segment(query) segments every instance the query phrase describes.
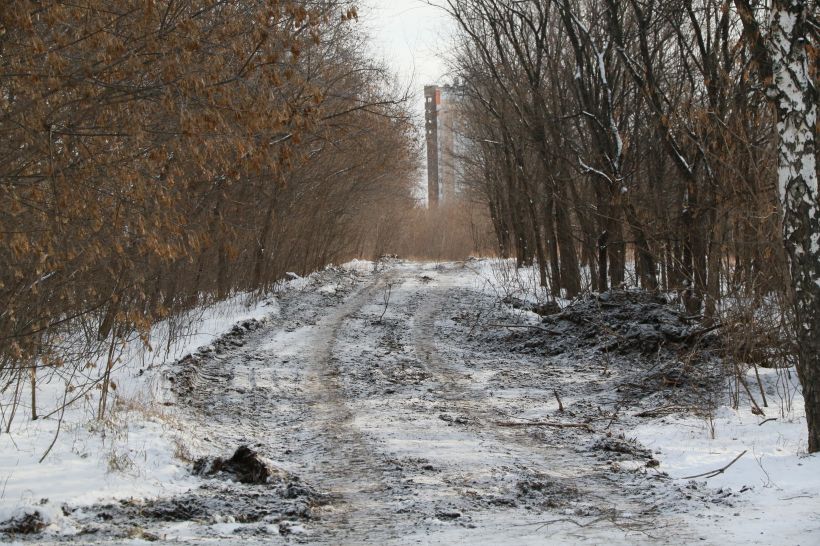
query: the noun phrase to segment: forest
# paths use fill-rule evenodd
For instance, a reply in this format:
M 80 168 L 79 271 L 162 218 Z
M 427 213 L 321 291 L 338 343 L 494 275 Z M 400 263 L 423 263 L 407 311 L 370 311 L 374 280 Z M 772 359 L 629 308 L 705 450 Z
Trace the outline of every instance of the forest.
M 557 297 L 626 286 L 680 293 L 685 309 L 705 322 L 734 322 L 740 360 L 759 350 L 798 364 L 807 400 L 811 451 L 820 450 L 820 215 L 816 160 L 818 51 L 818 24 L 814 2 L 774 2 L 772 6 L 743 0 L 553 1 L 447 0 L 446 8 L 459 25 L 458 49 L 454 63 L 463 82 L 468 181 L 489 207 L 500 255 L 514 257 L 518 265 L 537 265 L 541 284 Z M 771 26 L 763 28 L 771 10 Z
M 412 199 L 408 178 L 415 167 L 412 127 L 400 92 L 394 89 L 385 70 L 361 54 L 355 7 L 345 2 L 101 1 L 89 2 L 4 2 L 0 8 L 1 168 L 0 182 L 0 381 L 21 397 L 21 382 L 31 380 L 33 394 L 38 368 L 70 375 L 98 354 L 109 353 L 109 369 L 117 345 L 134 336 L 145 336 L 155 322 L 239 290 L 264 291 L 289 272 L 307 273 L 346 256 L 376 253 L 397 227 L 390 219 Z M 88 385 L 107 390 L 108 371 Z
M 530 544 L 803 543 L 817 532 L 820 437 L 820 193 L 817 175 L 820 23 L 817 0 L 394 0 L 128 0 L 2 0 L 0 18 L 0 538 L 33 543 L 198 542 L 301 544 Z M 402 81 L 389 54 L 374 54 L 373 22 L 388 13 L 411 24 L 413 10 L 424 10 L 435 45 L 448 70 L 441 82 Z M 425 203 L 425 151 L 443 150 L 418 113 L 423 85 L 444 83 L 453 98 L 456 186 L 442 202 Z M 435 35 L 433 13 L 450 25 Z

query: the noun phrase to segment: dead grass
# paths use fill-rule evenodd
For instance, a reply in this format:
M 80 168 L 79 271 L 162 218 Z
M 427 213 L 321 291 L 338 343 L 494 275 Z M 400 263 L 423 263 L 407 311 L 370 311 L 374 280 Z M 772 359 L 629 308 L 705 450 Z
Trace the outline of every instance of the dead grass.
M 407 212 L 408 218 L 405 223 L 406 229 L 396 242 L 396 254 L 403 258 L 419 259 L 440 261 L 463 260 L 470 256 L 495 256 L 497 245 L 491 222 L 485 205 L 463 201 L 450 204 L 443 204 L 434 209 L 416 208 Z

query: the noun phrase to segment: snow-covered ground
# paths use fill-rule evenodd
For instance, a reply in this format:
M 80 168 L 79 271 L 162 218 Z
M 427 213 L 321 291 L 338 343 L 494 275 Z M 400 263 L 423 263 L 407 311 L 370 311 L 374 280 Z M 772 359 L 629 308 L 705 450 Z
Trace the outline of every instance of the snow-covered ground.
M 157 356 L 147 350 L 141 341 L 135 339 L 125 348 L 112 376 L 118 388 L 111 394 L 112 410 L 105 422 L 95 420 L 98 398 L 96 389 L 74 403 L 62 415 L 58 409 L 65 395 L 65 381 L 57 376 L 47 383 L 41 380 L 38 389 L 38 414 L 51 416 L 32 421 L 30 404 L 22 403 L 18 409 L 9 434 L 0 434 L 0 522 L 35 510 L 44 515 L 56 531 L 71 532 L 72 528 L 62 515 L 61 504 L 92 504 L 101 500 L 165 494 L 186 490 L 196 485 L 187 466 L 175 456 L 179 445 L 190 432 L 177 420 L 172 406 L 163 405 L 167 395 L 161 381 L 163 365 L 211 342 L 241 320 L 263 317 L 276 311 L 275 300 L 257 300 L 247 295 L 240 295 L 190 314 L 186 328 L 188 334 L 166 345 L 168 324 L 159 324 L 152 333 L 152 343 L 165 345 Z M 105 364 L 101 358 L 94 371 L 101 369 Z
M 705 536 L 727 536 L 727 542 L 739 544 L 820 544 L 820 455 L 807 456 L 806 423 L 802 397 L 794 370 L 760 369 L 761 377 L 769 403 L 764 416 L 755 415 L 748 399 L 742 400 L 738 410 L 723 404 L 706 417 L 666 417 L 638 427 L 632 433 L 642 443 L 657 453 L 665 471 L 675 478 L 698 475 L 722 468 L 741 454 L 746 453 L 722 473 L 708 479 L 709 487 L 744 492 L 743 502 L 733 506 L 717 505 L 707 513 L 690 514 L 693 523 L 701 527 Z M 751 372 L 746 382 L 755 386 L 755 376 Z
M 514 274 L 506 263 L 479 260 L 456 264 L 356 262 L 289 283 L 276 294 L 254 300 L 242 295 L 201 311 L 192 322 L 191 333 L 151 360 L 135 346 L 126 350 L 116 373 L 116 403 L 106 423 L 94 420 L 95 399 L 76 404 L 62 415 L 31 421 L 22 406 L 9 433 L 0 435 L 0 522 L 38 511 L 48 525 L 45 536 L 15 539 L 41 541 L 100 529 L 96 534 L 76 536 L 79 541 L 109 541 L 130 536 L 134 541 L 159 536 L 179 542 L 209 540 L 269 543 L 286 535 L 300 542 L 347 543 L 477 543 L 482 544 L 609 543 L 804 544 L 820 544 L 820 456 L 806 456 L 805 419 L 795 374 L 761 369 L 769 404 L 765 416 L 753 415 L 747 399 L 735 411 L 722 403 L 709 414 L 679 412 L 657 417 L 636 417 L 639 408 L 620 410 L 613 387 L 632 379 L 624 369 L 598 369 L 597 357 L 576 352 L 552 356 L 518 350 L 499 323 L 539 325 L 535 314 L 497 304 L 499 296 L 539 301 L 533 272 Z M 226 486 L 232 496 L 244 490 L 191 474 L 191 459 L 226 454 L 241 441 L 250 441 L 288 477 L 280 487 L 301 483 L 311 492 L 280 497 L 309 499 L 309 506 L 287 516 L 269 514 L 246 525 L 227 513 L 202 520 L 162 524 L 132 533 L 116 520 L 143 500 L 183 498 L 196 505 L 207 491 Z M 208 344 L 213 349 L 196 352 L 197 369 L 190 393 L 178 388 L 185 371 L 173 361 Z M 212 343 L 239 321 L 260 320 L 262 325 L 215 350 Z M 38 392 L 43 408 L 56 406 L 64 391 L 57 380 Z M 745 450 L 746 454 L 716 477 L 686 479 L 724 466 Z M 587 426 L 583 428 L 522 426 L 526 420 Z M 61 431 L 44 461 L 37 463 L 54 439 L 59 425 Z M 158 341 L 164 336 L 161 324 L 154 334 Z

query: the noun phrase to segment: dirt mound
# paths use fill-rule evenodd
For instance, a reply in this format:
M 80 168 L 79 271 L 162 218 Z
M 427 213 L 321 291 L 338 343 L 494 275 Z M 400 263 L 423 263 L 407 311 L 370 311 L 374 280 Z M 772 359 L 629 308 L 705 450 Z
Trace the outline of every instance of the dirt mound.
M 227 484 L 209 484 L 177 497 L 152 499 L 127 499 L 118 503 L 94 507 L 95 518 L 87 523 L 84 533 L 119 534 L 117 529 L 122 528 L 126 530 L 135 524 L 148 527 L 158 522 L 176 522 L 191 521 L 210 524 L 226 521 L 249 524 L 259 522 L 276 523 L 289 520 L 308 521 L 318 518 L 315 509 L 329 503 L 328 497 L 320 494 L 305 484 L 299 483 L 298 478 L 292 477 L 274 486 L 251 486 L 241 491 Z
M 538 475 L 529 477 L 520 481 L 516 485 L 518 501 L 525 505 L 529 505 L 538 506 L 546 508 L 553 508 L 562 507 L 567 505 L 578 498 L 580 494 L 578 489 L 562 480 L 557 480 L 548 476 L 542 475 Z
M 700 334 L 705 331 L 663 297 L 641 291 L 612 291 L 578 300 L 556 315 L 545 317 L 543 321 L 548 330 L 553 329 L 559 332 L 573 331 L 574 337 L 587 343 L 601 340 L 599 347 L 603 350 L 624 353 L 637 352 L 645 354 L 655 352 L 659 347 L 673 344 L 689 346 L 702 341 Z
M 662 296 L 638 290 L 619 290 L 584 297 L 573 302 L 559 313 L 543 317 L 540 325 L 514 329 L 501 341 L 513 352 L 537 355 L 549 358 L 551 363 L 561 360 L 601 370 L 594 380 L 599 388 L 616 392 L 624 407 L 672 404 L 684 407 L 698 406 L 712 397 L 712 391 L 720 386 L 724 371 L 720 361 L 720 341 L 717 328 L 704 326 L 693 317 L 687 316 L 679 306 L 669 302 Z
M 248 333 L 260 329 L 266 322 L 255 319 L 248 319 L 234 325 L 230 331 L 223 335 L 215 342 L 211 345 L 200 348 L 198 352 L 201 354 L 207 354 L 211 352 L 221 354 L 232 348 L 243 346 Z
M 591 448 L 594 451 L 604 452 L 609 458 L 628 459 L 644 459 L 648 460 L 653 458 L 652 452 L 637 442 L 637 440 L 621 436 L 604 436 L 593 441 Z
M 714 345 L 715 333 L 699 324 L 661 296 L 641 291 L 611 291 L 577 300 L 560 312 L 544 316 L 542 320 L 543 328 L 514 333 L 511 337 L 521 340 L 520 348 L 526 352 L 542 352 L 546 355 L 555 355 L 578 349 L 594 348 L 606 353 L 653 355 L 661 348 L 678 349 L 706 348 Z
M 27 535 L 41 533 L 47 525 L 40 513 L 35 511 L 16 518 L 13 518 L 5 522 L 0 523 L 0 532 L 10 535 Z
M 190 392 L 196 389 L 200 380 L 200 368 L 203 362 L 213 358 L 217 355 L 222 355 L 234 349 L 244 346 L 247 342 L 249 335 L 265 326 L 267 322 L 265 319 L 259 320 L 251 318 L 240 322 L 234 325 L 231 330 L 221 336 L 211 344 L 198 348 L 196 352 L 186 355 L 177 362 L 173 370 L 166 371 L 165 378 L 172 386 L 172 391 L 178 395 L 190 394 Z M 224 378 L 228 379 L 231 375 L 225 371 Z
M 266 484 L 275 472 L 261 456 L 247 446 L 240 446 L 230 459 L 225 459 L 220 457 L 212 458 L 201 458 L 194 463 L 193 470 L 195 474 L 204 476 L 223 475 L 228 475 L 240 483 L 251 484 Z
M 239 484 L 235 481 L 214 480 L 188 492 L 177 496 L 143 499 L 132 498 L 109 504 L 98 505 L 84 511 L 88 515 L 80 521 L 84 524 L 82 533 L 110 537 L 127 537 L 136 528 L 156 528 L 158 523 L 191 522 L 208 525 L 227 522 L 249 524 L 289 526 L 292 522 L 305 522 L 319 519 L 319 509 L 334 500 L 331 496 L 321 493 L 292 474 L 274 471 L 263 484 L 260 476 L 256 482 Z M 227 476 L 226 468 L 240 466 L 241 471 L 251 473 L 259 470 L 258 461 L 252 450 L 244 448 L 238 457 L 222 461 L 223 467 L 215 475 Z M 201 465 L 205 473 L 216 459 L 207 461 L 203 459 Z

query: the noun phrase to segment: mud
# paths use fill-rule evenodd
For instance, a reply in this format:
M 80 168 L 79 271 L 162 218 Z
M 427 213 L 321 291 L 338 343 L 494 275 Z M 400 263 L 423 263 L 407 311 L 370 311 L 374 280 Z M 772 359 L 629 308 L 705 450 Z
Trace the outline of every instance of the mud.
M 276 295 L 280 313 L 261 321 L 246 321 L 215 342 L 178 362 L 164 377 L 175 394 L 178 418 L 197 434 L 186 447 L 199 461 L 191 467 L 202 484 L 182 495 L 64 509 L 80 530 L 78 537 L 49 537 L 50 542 L 112 542 L 130 537 L 174 543 L 213 541 L 222 544 L 377 544 L 450 543 L 516 544 L 584 540 L 592 543 L 647 544 L 697 541 L 697 531 L 687 527 L 676 514 L 730 499 L 697 484 L 689 489 L 673 484 L 663 472 L 662 458 L 629 439 L 628 430 L 642 412 L 677 399 L 691 402 L 704 395 L 714 363 L 707 335 L 698 335 L 697 326 L 664 302 L 644 294 L 616 293 L 586 300 L 546 317 L 496 300 L 460 265 L 411 264 L 393 261 L 373 272 L 325 271 L 303 290 L 286 290 Z
M 43 531 L 46 526 L 46 524 L 39 512 L 34 512 L 23 515 L 0 524 L 0 532 L 11 537 L 18 535 L 28 535 L 37 534 Z
M 602 378 L 612 377 L 621 380 L 605 383 L 619 394 L 620 406 L 624 408 L 674 404 L 682 408 L 702 407 L 713 402 L 723 381 L 725 369 L 720 358 L 720 340 L 718 328 L 706 328 L 693 317 L 689 317 L 676 305 L 669 302 L 662 296 L 641 291 L 613 291 L 589 296 L 573 302 L 560 312 L 543 317 L 539 327 L 514 331 L 498 342 L 517 353 L 539 355 L 548 358 L 564 357 L 599 364 Z
M 247 446 L 240 446 L 232 456 L 226 459 L 220 457 L 212 458 L 204 457 L 197 460 L 193 466 L 193 472 L 200 476 L 228 475 L 240 483 L 249 484 L 266 484 L 276 471 L 257 453 Z

